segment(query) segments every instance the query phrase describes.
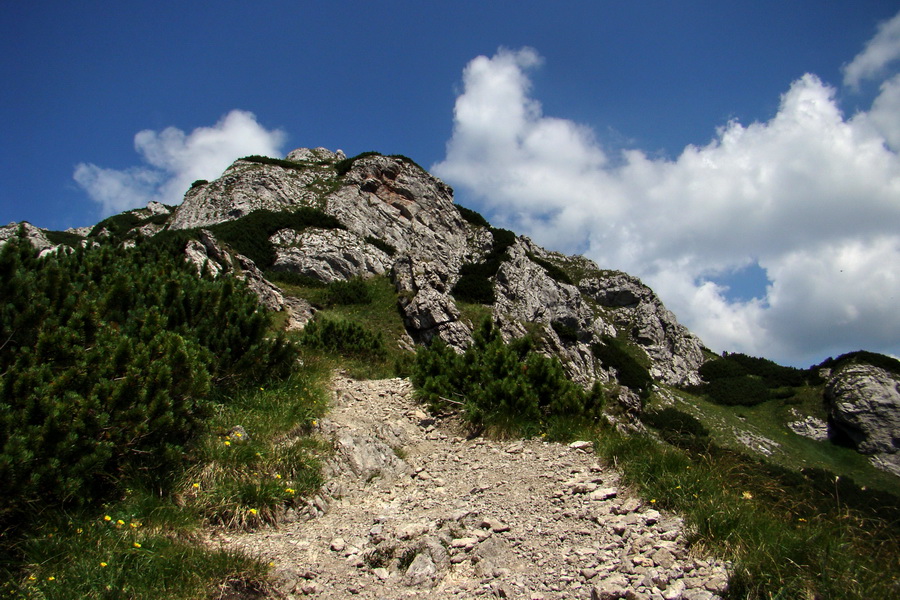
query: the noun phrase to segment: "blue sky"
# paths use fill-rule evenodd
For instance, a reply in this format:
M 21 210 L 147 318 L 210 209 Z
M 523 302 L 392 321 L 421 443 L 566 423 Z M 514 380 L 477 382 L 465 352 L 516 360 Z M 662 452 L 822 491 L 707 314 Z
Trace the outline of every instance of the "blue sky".
M 898 14 L 896 1 L 599 2 L 213 2 L 111 2 L 4 2 L 0 8 L 0 114 L 3 118 L 0 223 L 23 220 L 52 229 L 86 225 L 126 207 L 127 197 L 178 200 L 188 178 L 214 178 L 235 157 L 265 151 L 282 155 L 300 146 L 406 154 L 453 185 L 459 201 L 553 249 L 585 253 L 605 267 L 624 269 L 645 279 L 677 315 L 715 350 L 741 350 L 801 365 L 859 347 L 900 354 L 900 318 L 891 317 L 900 289 L 900 242 L 889 231 L 900 231 L 898 170 L 893 86 L 900 35 L 885 25 Z M 821 191 L 812 180 L 818 167 L 831 177 Z M 813 124 L 798 118 L 806 105 L 818 107 Z M 845 146 L 819 144 L 825 138 L 846 141 Z M 834 207 L 857 204 L 849 213 Z

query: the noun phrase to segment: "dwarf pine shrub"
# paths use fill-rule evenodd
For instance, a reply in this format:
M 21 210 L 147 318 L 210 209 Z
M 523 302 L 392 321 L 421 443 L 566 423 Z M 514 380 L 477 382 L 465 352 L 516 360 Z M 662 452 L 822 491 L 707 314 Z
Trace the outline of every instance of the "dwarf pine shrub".
M 317 350 L 348 357 L 382 361 L 386 359 L 387 353 L 383 337 L 379 332 L 373 332 L 358 324 L 351 321 L 326 318 L 317 318 L 308 322 L 298 340 L 301 345 Z
M 547 430 L 556 419 L 576 420 L 589 423 L 599 416 L 604 400 L 602 391 L 597 385 L 588 392 L 570 380 L 558 360 L 534 352 L 530 338 L 522 338 L 506 344 L 488 318 L 475 332 L 472 344 L 461 356 L 439 341 L 418 350 L 411 378 L 421 399 L 437 411 L 460 407 L 464 418 L 477 428 L 487 428 L 503 434 L 533 434 Z
M 167 474 L 180 465 L 184 449 L 207 416 L 207 397 L 213 385 L 226 389 L 291 372 L 297 352 L 286 340 L 266 338 L 269 319 L 246 288 L 229 279 L 198 279 L 186 262 L 144 245 L 128 251 L 111 246 L 62 252 L 40 259 L 26 240 L 12 239 L 0 252 L 0 431 L 0 521 L 34 506 L 84 505 L 110 496 L 126 481 L 136 478 L 158 488 L 167 486 Z

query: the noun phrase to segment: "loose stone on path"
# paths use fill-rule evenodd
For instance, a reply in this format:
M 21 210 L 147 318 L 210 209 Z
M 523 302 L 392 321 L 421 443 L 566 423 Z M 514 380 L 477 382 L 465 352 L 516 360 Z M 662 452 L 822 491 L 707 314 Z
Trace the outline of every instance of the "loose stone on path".
M 320 421 L 320 434 L 337 442 L 335 455 L 326 461 L 324 489 L 288 523 L 252 532 L 212 531 L 209 544 L 240 550 L 274 564 L 278 589 L 289 598 L 506 598 L 526 600 L 600 599 L 671 600 L 715 600 L 726 590 L 727 565 L 713 559 L 693 556 L 686 546 L 681 518 L 652 509 L 619 485 L 619 473 L 597 462 L 591 442 L 580 441 L 565 445 L 534 440 L 498 441 L 464 437 L 453 422 L 429 417 L 412 399 L 412 385 L 406 380 L 356 381 L 337 374 L 332 385 L 334 402 L 328 418 Z

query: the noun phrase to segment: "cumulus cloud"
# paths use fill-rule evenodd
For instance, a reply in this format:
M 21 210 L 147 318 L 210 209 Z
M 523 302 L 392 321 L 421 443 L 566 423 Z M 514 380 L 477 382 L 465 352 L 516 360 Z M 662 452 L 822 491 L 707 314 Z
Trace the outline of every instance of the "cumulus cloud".
M 477 57 L 463 71 L 463 91 L 456 100 L 453 135 L 447 145 L 445 159 L 432 168 L 438 175 L 476 199 L 493 219 L 561 251 L 584 253 L 605 268 L 618 268 L 642 277 L 683 321 L 713 349 L 749 352 L 793 364 L 807 364 L 833 354 L 860 348 L 900 354 L 900 312 L 893 309 L 900 295 L 900 163 L 896 152 L 900 136 L 900 78 L 886 81 L 871 110 L 847 120 L 836 103 L 835 90 L 810 73 L 793 82 L 782 97 L 779 110 L 772 120 L 744 125 L 734 120 L 722 126 L 707 146 L 687 146 L 675 160 L 653 158 L 636 149 L 609 156 L 589 127 L 543 114 L 541 104 L 532 97 L 528 72 L 541 62 L 534 50 L 501 50 L 494 57 Z M 763 297 L 736 302 L 716 280 L 751 265 L 764 269 L 770 282 Z M 887 24 L 877 34 L 886 36 Z
M 110 169 L 87 163 L 77 165 L 73 178 L 88 194 L 90 198 L 100 204 L 104 215 L 114 214 L 132 208 L 145 206 L 149 201 L 157 201 L 167 204 L 178 204 L 193 181 L 200 179 L 214 179 L 237 158 L 254 154 L 269 156 L 280 156 L 285 134 L 278 130 L 268 130 L 259 124 L 252 113 L 234 109 L 212 127 L 200 127 L 187 134 L 172 126 L 161 131 L 145 130 L 135 134 L 134 145 L 144 164 L 123 170 Z
M 863 80 L 879 76 L 889 64 L 900 58 L 900 12 L 891 19 L 879 24 L 877 33 L 867 44 L 863 51 L 859 54 L 848 64 L 844 66 L 844 84 L 856 89 Z

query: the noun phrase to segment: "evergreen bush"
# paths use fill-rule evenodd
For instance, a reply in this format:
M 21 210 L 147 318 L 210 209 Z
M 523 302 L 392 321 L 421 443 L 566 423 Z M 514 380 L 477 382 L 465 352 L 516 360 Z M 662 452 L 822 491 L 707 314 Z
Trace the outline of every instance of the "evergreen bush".
M 490 227 L 489 222 L 479 213 L 473 210 L 457 204 L 456 207 L 464 220 L 473 225 L 480 227 Z
M 373 332 L 358 324 L 350 321 L 325 318 L 316 318 L 306 325 L 299 339 L 301 345 L 317 350 L 353 358 L 368 359 L 378 361 L 383 361 L 388 357 L 383 337 L 379 332 Z
M 368 304 L 372 302 L 373 296 L 367 282 L 360 277 L 356 277 L 346 281 L 340 280 L 335 281 L 327 285 L 326 289 L 325 300 L 328 305 L 357 305 Z
M 615 368 L 618 381 L 622 384 L 634 390 L 638 390 L 642 397 L 646 397 L 652 388 L 653 380 L 647 368 L 638 361 L 626 348 L 622 340 L 609 336 L 604 336 L 601 344 L 592 344 L 592 353 L 604 366 Z
M 543 268 L 551 278 L 558 282 L 570 285 L 574 285 L 574 282 L 564 270 L 555 264 L 539 257 L 531 253 L 526 254 L 530 260 Z
M 39 260 L 28 242 L 14 238 L 0 250 L 0 373 L 0 485 L 0 520 L 37 505 L 84 505 L 110 496 L 123 482 L 136 477 L 159 489 L 167 484 L 167 474 L 180 465 L 184 448 L 205 419 L 210 385 L 234 387 L 290 372 L 297 353 L 285 340 L 265 338 L 269 316 L 258 309 L 256 300 L 245 288 L 228 279 L 214 281 L 198 278 L 186 262 L 159 252 L 156 248 L 142 245 L 129 251 L 109 246 L 54 254 Z
M 496 275 L 502 263 L 510 258 L 507 252 L 508 248 L 515 243 L 515 234 L 507 229 L 490 228 L 493 238 L 492 249 L 480 263 L 464 263 L 460 270 L 460 277 L 451 292 L 456 300 L 474 304 L 493 304 L 496 298 L 494 292 L 493 283 L 490 279 Z
M 436 411 L 461 406 L 463 415 L 475 428 L 487 428 L 502 433 L 535 434 L 549 429 L 556 420 L 562 419 L 592 424 L 599 416 L 605 399 L 598 385 L 588 392 L 570 380 L 558 360 L 534 352 L 529 338 L 523 338 L 506 345 L 488 318 L 475 332 L 472 345 L 460 356 L 440 341 L 418 350 L 411 378 L 421 399 Z

